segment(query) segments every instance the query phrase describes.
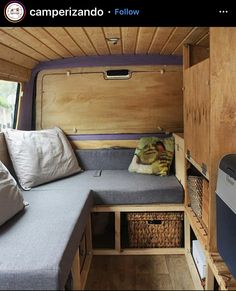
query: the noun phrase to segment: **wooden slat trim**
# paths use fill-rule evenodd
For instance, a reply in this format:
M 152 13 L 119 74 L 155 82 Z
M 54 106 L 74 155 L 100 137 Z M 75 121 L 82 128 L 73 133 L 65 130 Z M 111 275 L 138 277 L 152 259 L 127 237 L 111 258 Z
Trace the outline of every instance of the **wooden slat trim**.
M 204 290 L 203 285 L 202 287 L 201 281 L 192 256 L 190 250 L 188 249 L 185 254 L 186 259 L 190 272 L 193 282 L 194 286 L 196 290 Z
M 82 289 L 82 285 L 80 273 L 80 258 L 79 249 L 78 249 L 75 256 L 73 261 L 71 270 L 73 281 L 73 290 L 80 290 Z
M 93 252 L 94 255 L 172 255 L 170 254 L 176 255 L 185 254 L 185 249 L 183 248 L 143 248 L 139 249 L 135 248 L 131 249 L 132 248 L 128 248 L 126 249 L 121 249 L 121 251 L 120 252 L 114 249 L 94 249 Z
M 119 251 L 120 253 L 121 247 L 121 213 L 118 211 L 116 211 L 115 214 L 115 247 L 116 251 Z
M 145 204 L 143 205 L 99 205 L 95 206 L 92 208 L 92 212 L 118 212 L 116 211 L 123 212 L 133 212 L 138 211 L 142 212 L 153 211 L 184 211 L 185 209 L 184 204 Z

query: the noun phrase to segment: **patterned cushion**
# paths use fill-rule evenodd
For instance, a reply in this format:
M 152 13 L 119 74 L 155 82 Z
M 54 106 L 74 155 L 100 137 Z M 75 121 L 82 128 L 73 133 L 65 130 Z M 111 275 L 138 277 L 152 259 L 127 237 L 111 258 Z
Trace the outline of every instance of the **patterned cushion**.
M 129 167 L 129 172 L 135 172 L 145 174 L 153 174 L 163 176 L 168 175 L 169 171 L 174 155 L 174 139 L 172 136 L 167 138 L 150 137 L 140 138 L 138 145 L 131 163 Z

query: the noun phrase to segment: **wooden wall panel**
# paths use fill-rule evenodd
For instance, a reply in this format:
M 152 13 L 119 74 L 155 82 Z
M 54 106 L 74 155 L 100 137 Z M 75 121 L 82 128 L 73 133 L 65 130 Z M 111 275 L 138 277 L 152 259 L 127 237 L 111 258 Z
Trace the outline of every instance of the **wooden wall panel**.
M 210 59 L 211 73 L 210 77 L 211 87 L 211 118 L 210 122 L 211 126 L 210 135 L 210 139 L 213 141 L 210 146 L 211 172 L 212 179 L 210 181 L 210 192 L 215 193 L 218 168 L 220 160 L 224 155 L 231 153 L 236 153 L 236 73 L 236 57 L 235 53 L 236 49 L 236 28 L 210 28 Z M 215 195 L 211 195 L 209 203 L 211 211 L 210 218 L 211 231 L 210 242 L 210 247 L 212 251 L 216 250 L 216 243 L 215 226 L 216 222 L 215 213 Z
M 183 128 L 182 72 L 179 66 L 175 71 L 169 70 L 162 74 L 155 67 L 151 67 L 148 71 L 141 67 L 135 67 L 136 72 L 132 72 L 132 77 L 128 80 L 104 80 L 103 74 L 104 68 L 95 68 L 89 73 L 84 69 L 80 71 L 70 70 L 70 76 L 66 76 L 66 70 L 41 72 L 38 79 L 37 86 L 37 128 L 48 128 L 56 125 L 59 126 L 68 133 L 120 133 L 157 132 L 159 126 L 169 131 L 181 132 Z
M 209 76 L 209 59 L 189 68 L 184 71 L 184 82 L 185 90 L 184 95 L 185 119 L 184 123 L 185 141 L 186 150 L 189 150 L 193 159 L 201 166 L 203 163 L 207 165 L 209 170 L 209 137 L 210 99 Z

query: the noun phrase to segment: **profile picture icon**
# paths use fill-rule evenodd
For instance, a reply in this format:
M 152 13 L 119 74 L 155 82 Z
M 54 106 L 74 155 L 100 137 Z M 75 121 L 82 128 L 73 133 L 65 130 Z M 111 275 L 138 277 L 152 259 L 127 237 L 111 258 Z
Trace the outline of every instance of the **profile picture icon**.
M 24 5 L 22 3 L 15 1 L 11 1 L 13 2 L 10 2 L 5 6 L 4 11 L 5 18 L 9 21 L 15 23 L 22 21 L 26 14 L 26 10 Z

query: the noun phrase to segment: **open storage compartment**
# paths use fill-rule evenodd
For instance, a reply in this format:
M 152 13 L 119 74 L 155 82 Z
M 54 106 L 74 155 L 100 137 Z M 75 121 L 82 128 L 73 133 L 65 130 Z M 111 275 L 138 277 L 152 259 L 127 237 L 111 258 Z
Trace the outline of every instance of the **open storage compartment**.
M 93 212 L 91 215 L 92 235 L 92 244 L 94 249 L 114 249 L 115 247 L 115 220 L 114 213 L 112 212 Z

